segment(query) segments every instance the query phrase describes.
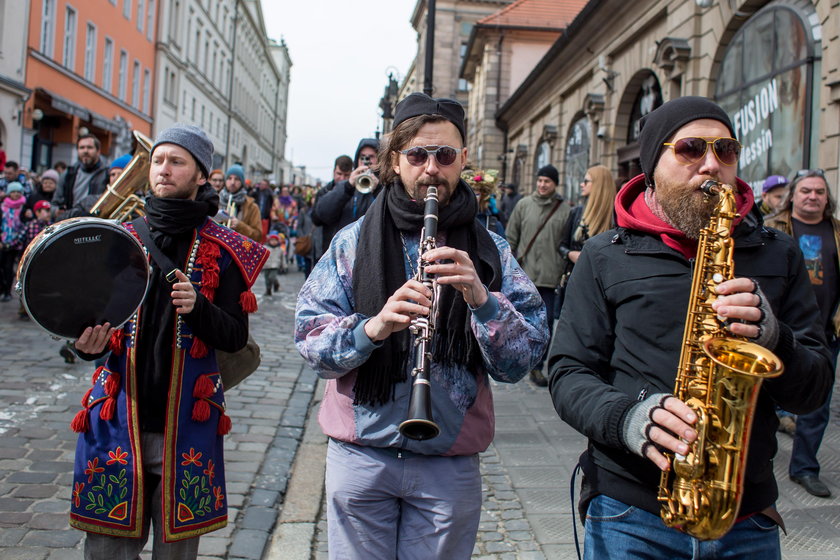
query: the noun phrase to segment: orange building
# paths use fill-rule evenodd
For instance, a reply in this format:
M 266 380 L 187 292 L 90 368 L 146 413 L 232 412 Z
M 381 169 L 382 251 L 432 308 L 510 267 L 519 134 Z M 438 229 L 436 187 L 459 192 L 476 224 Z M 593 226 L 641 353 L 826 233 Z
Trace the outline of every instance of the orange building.
M 24 162 L 39 171 L 51 167 L 59 160 L 72 165 L 76 160 L 75 142 L 80 135 L 89 132 L 101 139 L 103 157 L 110 161 L 131 150 L 132 129 L 151 136 L 154 83 L 155 44 L 157 27 L 157 10 L 161 0 L 31 0 L 25 84 L 33 92 L 25 107 L 23 124 L 25 128 Z

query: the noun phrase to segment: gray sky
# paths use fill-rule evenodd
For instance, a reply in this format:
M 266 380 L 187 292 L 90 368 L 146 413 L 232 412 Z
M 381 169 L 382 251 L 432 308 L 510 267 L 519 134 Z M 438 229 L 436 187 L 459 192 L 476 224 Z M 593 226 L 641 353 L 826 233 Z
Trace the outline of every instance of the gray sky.
M 378 103 L 387 84 L 387 75 L 391 70 L 401 82 L 417 51 L 417 35 L 408 21 L 417 0 L 261 0 L 267 35 L 273 39 L 284 38 L 292 61 L 286 155 L 296 165 L 305 165 L 307 173 L 326 182 L 332 178 L 332 163 L 338 155 L 347 154 L 352 157 L 360 138 L 374 136 L 380 113 Z

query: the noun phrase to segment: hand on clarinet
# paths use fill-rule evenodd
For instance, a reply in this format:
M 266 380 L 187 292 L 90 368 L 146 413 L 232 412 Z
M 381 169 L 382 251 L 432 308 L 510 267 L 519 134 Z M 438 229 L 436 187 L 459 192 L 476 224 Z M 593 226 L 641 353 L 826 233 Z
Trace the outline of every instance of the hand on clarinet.
M 410 326 L 412 319 L 418 315 L 428 315 L 432 303 L 431 299 L 432 293 L 425 285 L 415 279 L 410 279 L 397 290 L 387 301 L 385 305 L 377 315 L 368 320 L 364 327 L 365 332 L 372 341 L 380 341 L 386 339 L 391 333 L 403 330 Z
M 110 323 L 106 323 L 92 327 L 87 327 L 79 338 L 75 341 L 74 346 L 79 352 L 94 355 L 102 353 L 116 329 L 111 327 Z
M 422 256 L 426 261 L 432 263 L 426 267 L 427 273 L 435 275 L 438 284 L 451 286 L 462 293 L 465 301 L 470 307 L 477 308 L 483 305 L 488 299 L 487 290 L 481 281 L 467 252 L 450 247 L 440 246 L 427 252 Z M 450 261 L 445 263 L 439 261 Z

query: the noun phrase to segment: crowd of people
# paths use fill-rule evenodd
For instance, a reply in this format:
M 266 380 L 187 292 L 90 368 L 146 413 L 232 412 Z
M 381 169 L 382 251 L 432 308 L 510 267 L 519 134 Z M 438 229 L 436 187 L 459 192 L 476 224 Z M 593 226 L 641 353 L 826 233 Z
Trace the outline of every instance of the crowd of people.
M 458 102 L 414 92 L 396 106 L 392 131 L 383 138 L 361 138 L 354 155 L 335 158 L 332 180 L 321 188 L 276 186 L 266 179 L 251 180 L 241 165 L 211 170 L 213 145 L 201 129 L 181 124 L 161 132 L 151 149 L 146 218 L 127 225 L 150 251 L 154 281 L 138 315 L 117 330 L 108 324 L 92 326 L 70 347 L 74 356 L 102 362 L 73 426 L 80 433 L 74 480 L 72 525 L 89 532 L 86 557 L 101 558 L 139 552 L 154 527 L 155 548 L 179 558 L 196 558 L 198 536 L 226 523 L 221 436 L 230 429 L 216 353 L 242 350 L 248 339 L 248 315 L 257 309 L 251 288 L 262 270 L 267 297 L 279 290 L 279 275 L 294 265 L 307 276 L 297 301 L 294 342 L 305 359 L 328 383 L 318 420 L 329 438 L 326 479 L 329 549 L 333 558 L 470 558 L 478 529 L 482 499 L 478 455 L 492 442 L 495 421 L 490 380 L 512 384 L 526 377 L 548 391 L 560 417 L 590 440 L 579 461 L 583 474 L 578 510 L 585 525 L 586 558 L 624 558 L 640 550 L 655 558 L 677 558 L 694 549 L 735 558 L 780 558 L 778 492 L 772 469 L 777 428 L 795 438 L 788 476 L 813 496 L 831 496 L 816 458 L 828 421 L 840 329 L 840 222 L 824 171 L 815 168 L 765 179 L 760 200 L 736 174 L 740 147 L 726 111 L 703 97 L 682 97 L 666 103 L 643 118 L 639 142 L 642 173 L 619 188 L 607 167 L 595 164 L 581 176 L 579 201 L 561 196 L 559 170 L 549 163 L 537 171 L 533 190 L 523 195 L 515 184 L 500 184 L 496 171 L 470 165 L 463 108 Z M 718 197 L 700 187 L 709 179 L 731 186 L 735 205 L 730 239 L 737 277 L 715 279 L 713 309 L 720 329 L 773 352 L 785 366 L 783 375 L 765 381 L 758 396 L 740 505 L 732 530 L 708 543 L 665 525 L 660 517 L 660 474 L 707 436 L 695 410 L 674 394 L 676 367 L 685 343 L 684 324 L 701 233 L 707 228 Z M 37 234 L 55 220 L 86 215 L 131 159 L 127 155 L 105 165 L 95 136 L 80 136 L 76 165 L 35 175 L 7 160 L 0 183 L 2 242 L 0 250 L 0 298 L 8 302 L 16 259 Z M 123 486 L 148 491 L 149 509 L 135 492 L 122 511 L 84 505 L 102 472 Z M 420 393 L 428 400 L 417 421 L 435 426 L 432 438 L 405 431 L 402 426 Z M 186 465 L 184 485 L 206 484 L 208 498 L 192 502 L 159 482 L 179 479 Z M 421 236 L 430 219 L 436 224 L 434 237 Z

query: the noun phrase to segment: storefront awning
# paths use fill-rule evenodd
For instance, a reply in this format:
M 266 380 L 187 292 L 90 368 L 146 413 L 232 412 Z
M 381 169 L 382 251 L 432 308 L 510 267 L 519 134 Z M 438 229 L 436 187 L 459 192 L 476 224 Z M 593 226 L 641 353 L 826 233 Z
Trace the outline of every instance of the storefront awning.
M 79 117 L 80 119 L 88 121 L 91 117 L 90 111 L 78 104 L 42 88 L 37 88 L 37 92 L 45 95 L 49 97 L 51 107 L 59 111 Z

